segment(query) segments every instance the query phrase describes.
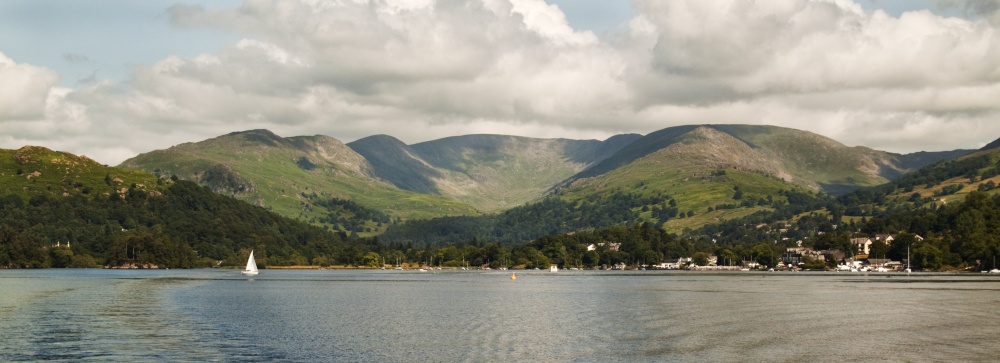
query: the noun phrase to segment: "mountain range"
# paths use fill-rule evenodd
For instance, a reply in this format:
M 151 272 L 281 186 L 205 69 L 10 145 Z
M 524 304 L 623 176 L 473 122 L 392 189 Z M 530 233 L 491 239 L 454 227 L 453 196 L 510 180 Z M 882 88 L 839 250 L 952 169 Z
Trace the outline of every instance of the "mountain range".
M 693 251 L 745 255 L 763 247 L 797 245 L 857 254 L 850 237 L 888 233 L 929 237 L 913 250 L 917 268 L 985 270 L 996 266 L 983 262 L 995 254 L 998 225 L 988 218 L 1000 208 L 1000 140 L 975 151 L 923 152 L 904 155 L 845 145 L 819 135 L 780 127 L 735 125 L 692 125 L 665 129 L 645 135 L 622 134 L 605 140 L 539 139 L 497 135 L 458 136 L 411 145 L 382 134 L 345 144 L 329 136 L 281 137 L 263 129 L 240 132 L 140 155 L 120 167 L 110 167 L 80 156 L 36 146 L 0 151 L 0 267 L 107 266 L 186 267 L 242 263 L 251 249 L 258 252 L 262 262 L 280 265 L 332 264 L 371 265 L 373 250 L 419 260 L 431 253 L 454 266 L 464 265 L 464 255 L 483 264 L 513 254 L 520 265 L 534 260 L 610 264 L 634 258 L 653 260 L 689 255 Z M 626 252 L 589 254 L 581 246 L 602 241 L 621 241 Z M 899 260 L 904 252 L 882 247 L 878 252 Z M 576 241 L 559 248 L 559 241 Z
M 734 189 L 751 197 L 774 197 L 783 189 L 836 194 L 884 184 L 927 165 L 965 155 L 973 150 L 898 154 L 861 147 L 851 147 L 811 132 L 772 126 L 730 125 L 688 125 L 668 128 L 645 135 L 621 134 L 602 140 L 545 139 L 499 135 L 474 135 L 456 136 L 409 145 L 389 135 L 370 136 L 346 144 L 328 136 L 280 137 L 267 130 L 243 131 L 139 155 L 122 163 L 119 168 L 146 171 L 161 177 L 174 176 L 204 184 L 217 193 L 226 194 L 314 224 L 371 235 L 385 230 L 388 220 L 370 217 L 375 212 L 387 213 L 391 221 L 416 220 L 447 216 L 473 216 L 507 211 L 553 195 L 569 201 L 626 190 L 639 195 L 670 195 L 680 211 L 689 211 L 697 218 L 662 223 L 679 230 L 751 213 L 758 208 L 714 208 L 734 203 Z M 352 201 L 354 208 L 343 209 L 343 201 Z M 348 227 L 343 221 L 356 220 Z

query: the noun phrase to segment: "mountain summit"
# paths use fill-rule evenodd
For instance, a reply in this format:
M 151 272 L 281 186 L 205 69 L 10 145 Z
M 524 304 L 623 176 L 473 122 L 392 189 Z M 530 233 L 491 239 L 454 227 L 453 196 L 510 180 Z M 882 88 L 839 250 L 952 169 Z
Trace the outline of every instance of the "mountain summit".
M 575 176 L 573 180 L 595 177 L 635 163 L 646 168 L 672 168 L 676 165 L 684 165 L 704 169 L 731 169 L 760 173 L 786 182 L 829 193 L 840 193 L 864 187 L 880 185 L 928 164 L 966 154 L 969 150 L 960 150 L 953 152 L 927 152 L 904 155 L 874 150 L 866 147 L 849 147 L 829 138 L 809 132 L 774 126 L 736 125 L 689 125 L 669 128 L 652 133 L 637 140 L 593 167 Z

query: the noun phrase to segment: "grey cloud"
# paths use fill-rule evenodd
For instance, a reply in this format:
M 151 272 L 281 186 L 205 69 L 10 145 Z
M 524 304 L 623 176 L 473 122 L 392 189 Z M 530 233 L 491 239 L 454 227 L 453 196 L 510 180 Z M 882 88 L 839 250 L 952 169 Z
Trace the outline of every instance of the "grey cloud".
M 1000 12 L 1000 1 L 996 0 L 937 0 L 936 2 L 939 7 L 944 9 L 957 8 L 961 10 L 967 16 L 983 18 L 990 18 Z
M 65 61 L 72 63 L 87 63 L 91 60 L 85 55 L 72 53 L 64 53 L 62 57 Z

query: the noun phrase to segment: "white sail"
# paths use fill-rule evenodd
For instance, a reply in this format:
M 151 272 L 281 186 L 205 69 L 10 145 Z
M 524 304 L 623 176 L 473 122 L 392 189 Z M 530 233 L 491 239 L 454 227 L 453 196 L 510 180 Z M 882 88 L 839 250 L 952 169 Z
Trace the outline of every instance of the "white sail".
M 253 255 L 253 251 L 251 251 L 246 267 L 241 273 L 245 275 L 256 275 L 258 274 L 258 270 Z

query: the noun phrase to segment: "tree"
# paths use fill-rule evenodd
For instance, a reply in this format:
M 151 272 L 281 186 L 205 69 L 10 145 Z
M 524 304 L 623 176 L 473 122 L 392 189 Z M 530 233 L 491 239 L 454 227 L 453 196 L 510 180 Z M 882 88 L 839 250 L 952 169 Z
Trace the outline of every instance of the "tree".
M 729 249 L 724 249 L 718 256 L 719 259 L 717 264 L 724 264 L 728 266 L 738 263 L 740 259 L 734 252 Z
M 698 252 L 692 255 L 692 263 L 697 266 L 708 266 L 709 262 L 708 257 L 709 257 L 707 253 L 703 252 Z
M 52 267 L 62 268 L 65 267 L 70 267 L 72 260 L 73 256 L 73 252 L 68 248 L 52 248 L 49 250 Z
M 872 258 L 884 258 L 887 254 L 889 246 L 882 240 L 875 240 L 870 247 L 870 251 L 869 255 Z
M 364 255 L 362 261 L 363 265 L 367 267 L 377 268 L 381 262 L 381 257 L 378 253 L 374 252 L 369 252 Z
M 900 261 L 907 258 L 907 248 L 913 249 L 913 246 L 917 241 L 916 235 L 908 233 L 897 235 L 892 244 L 890 245 L 886 254 L 887 258 L 894 260 Z
M 913 267 L 920 269 L 931 270 L 939 269 L 942 265 L 942 254 L 940 250 L 928 243 L 921 243 L 917 248 L 913 250 Z
M 753 247 L 752 251 L 756 258 L 756 262 L 761 265 L 768 267 L 772 267 L 776 266 L 777 262 L 777 257 L 771 245 L 767 243 L 761 243 Z
M 317 256 L 312 259 L 312 264 L 315 265 L 322 267 L 326 267 L 330 266 L 330 264 L 329 259 L 325 256 Z

